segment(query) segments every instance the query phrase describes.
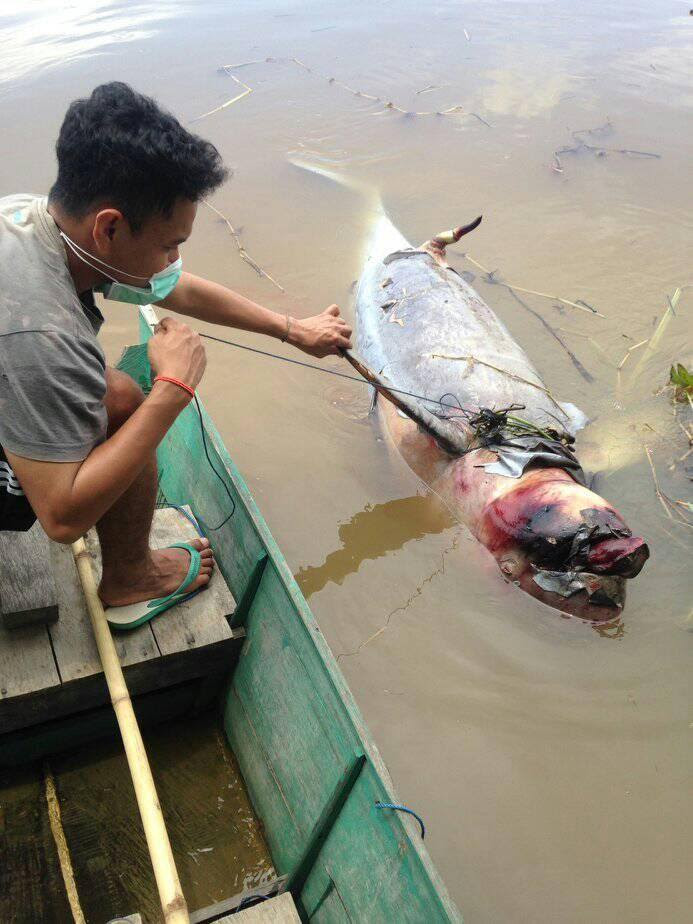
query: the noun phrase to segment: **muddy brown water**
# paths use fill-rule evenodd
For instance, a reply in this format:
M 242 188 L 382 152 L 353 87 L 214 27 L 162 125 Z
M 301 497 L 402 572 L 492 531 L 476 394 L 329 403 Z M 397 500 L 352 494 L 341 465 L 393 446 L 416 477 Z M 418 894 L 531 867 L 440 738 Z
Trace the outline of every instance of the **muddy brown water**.
M 232 71 L 253 93 L 193 126 L 218 145 L 235 176 L 212 200 L 236 225 L 250 254 L 285 290 L 285 294 L 241 261 L 227 230 L 209 210 L 200 207 L 194 236 L 184 248 L 185 266 L 283 311 L 307 315 L 336 300 L 347 312 L 371 218 L 363 198 L 296 170 L 287 159 L 297 155 L 377 187 L 396 224 L 414 243 L 483 212 L 485 222 L 464 244 L 473 259 L 518 286 L 590 304 L 606 318 L 531 295 L 520 296 L 558 332 L 589 374 L 585 377 L 537 319 L 456 250 L 452 264 L 473 274 L 480 293 L 508 324 L 554 391 L 581 406 L 592 419 L 577 445 L 600 490 L 649 541 L 653 557 L 631 587 L 622 620 L 605 631 L 562 618 L 502 582 L 495 567 L 462 526 L 435 513 L 425 491 L 366 414 L 368 403 L 362 388 L 211 343 L 202 396 L 307 595 L 393 775 L 401 799 L 424 814 L 432 856 L 468 921 L 688 921 L 691 907 L 690 688 L 690 527 L 670 518 L 657 498 L 644 448 L 648 446 L 662 490 L 675 500 L 686 500 L 685 438 L 668 393 L 655 394 L 674 359 L 690 363 L 693 289 L 684 292 L 654 351 L 639 346 L 617 370 L 629 348 L 650 337 L 677 287 L 691 282 L 693 155 L 693 19 L 680 1 L 595 2 L 377 3 L 112 3 L 78 0 L 0 11 L 3 52 L 0 68 L 2 192 L 48 190 L 54 171 L 52 147 L 66 105 L 102 80 L 123 79 L 157 98 L 186 122 L 218 106 L 242 90 L 219 66 L 252 63 Z M 108 304 L 104 342 L 112 359 L 135 334 L 131 308 Z M 446 115 L 406 116 L 385 106 L 391 101 L 408 112 L 465 108 Z

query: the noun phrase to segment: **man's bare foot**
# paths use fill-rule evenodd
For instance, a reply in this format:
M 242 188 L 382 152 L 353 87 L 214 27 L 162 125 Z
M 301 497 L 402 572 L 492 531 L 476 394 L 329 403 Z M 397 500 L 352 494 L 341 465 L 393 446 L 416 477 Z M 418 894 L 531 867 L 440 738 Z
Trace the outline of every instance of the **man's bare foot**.
M 104 606 L 123 606 L 155 598 L 164 597 L 176 590 L 186 576 L 190 563 L 190 554 L 183 549 L 151 550 L 148 560 L 135 566 L 129 563 L 128 570 L 103 574 L 99 589 L 99 594 Z M 201 557 L 200 573 L 188 589 L 189 593 L 204 586 L 209 582 L 214 565 L 214 558 L 207 539 L 196 538 L 188 541 L 191 545 L 200 551 Z

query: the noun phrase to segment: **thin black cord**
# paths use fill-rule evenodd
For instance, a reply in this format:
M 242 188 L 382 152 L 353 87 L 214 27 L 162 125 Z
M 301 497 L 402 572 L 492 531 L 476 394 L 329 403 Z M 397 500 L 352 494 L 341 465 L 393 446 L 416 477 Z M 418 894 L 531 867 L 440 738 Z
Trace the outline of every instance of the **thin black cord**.
M 353 381 L 360 384 L 371 384 L 363 378 L 283 356 L 204 333 L 200 333 L 201 337 L 261 355 Z M 216 531 L 222 528 L 234 514 L 236 509 L 235 501 L 224 478 L 214 466 L 208 449 L 207 440 L 201 409 L 197 395 L 195 393 L 194 398 L 199 420 L 204 450 L 209 466 L 222 484 L 232 504 L 232 510 L 217 527 L 208 526 L 211 531 Z M 460 406 L 459 401 L 454 395 L 450 395 L 458 403 L 449 404 L 441 400 L 431 399 L 388 385 L 388 390 L 406 395 L 422 401 L 426 401 L 467 413 Z M 448 397 L 447 393 L 441 397 Z
M 231 511 L 219 525 L 214 527 L 210 526 L 207 528 L 215 532 L 222 528 L 230 519 L 234 515 L 236 508 L 236 503 L 223 476 L 219 472 L 213 464 L 208 448 L 206 434 L 199 399 L 195 393 L 194 398 L 199 419 L 202 437 L 204 451 L 210 467 L 222 484 L 231 502 L 232 506 Z
M 200 333 L 201 337 L 248 351 L 327 374 L 343 378 L 364 385 L 369 385 L 373 387 L 370 382 L 361 377 L 352 375 L 277 354 L 204 333 Z M 456 410 L 463 410 L 459 404 L 449 404 L 441 400 L 422 396 L 387 384 L 382 386 L 389 391 L 395 392 L 415 398 L 419 400 L 436 404 Z
M 371 384 L 363 378 L 283 356 L 204 333 L 200 333 L 201 337 L 261 355 L 353 381 L 360 384 Z M 232 510 L 217 527 L 208 526 L 211 531 L 216 531 L 222 528 L 235 513 L 236 505 L 235 501 L 224 478 L 214 466 L 208 449 L 207 440 L 201 409 L 196 393 L 194 398 L 199 420 L 204 450 L 209 466 L 222 484 L 232 504 Z M 431 399 L 388 385 L 388 390 L 406 395 L 417 399 L 460 411 L 464 414 L 468 413 L 461 407 L 458 399 L 452 393 L 441 396 L 444 398 L 450 396 L 455 400 L 456 404 L 449 404 L 441 400 Z

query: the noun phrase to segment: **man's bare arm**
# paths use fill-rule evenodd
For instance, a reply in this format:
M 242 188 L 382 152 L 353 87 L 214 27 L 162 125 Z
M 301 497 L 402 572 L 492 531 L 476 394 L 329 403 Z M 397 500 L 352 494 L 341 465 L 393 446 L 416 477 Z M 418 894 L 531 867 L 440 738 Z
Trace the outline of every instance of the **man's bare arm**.
M 284 338 L 287 332 L 287 319 L 285 314 L 275 312 L 256 303 L 224 286 L 184 272 L 173 292 L 159 304 L 172 311 L 207 322 L 267 335 L 280 339 Z M 288 342 L 311 355 L 320 357 L 336 353 L 341 349 L 350 348 L 351 327 L 340 317 L 337 305 L 331 305 L 322 313 L 306 319 L 290 318 Z
M 6 449 L 5 453 L 33 509 L 47 534 L 57 542 L 74 542 L 101 518 L 136 479 L 146 462 L 189 399 L 182 389 L 169 383 L 157 382 L 146 400 L 115 434 L 93 450 L 83 462 L 47 462 L 23 458 Z
M 49 462 L 27 459 L 13 453 L 5 447 L 5 453 L 33 509 L 47 534 L 56 541 L 67 543 L 79 538 L 103 516 L 134 481 L 180 412 L 190 401 L 190 395 L 177 385 L 166 382 L 156 382 L 146 400 L 112 436 L 93 450 L 83 462 Z M 169 318 L 160 323 L 158 331 L 150 341 L 149 354 L 152 367 L 159 374 L 171 376 L 195 388 L 202 376 L 205 366 L 205 353 L 198 336 L 186 326 Z

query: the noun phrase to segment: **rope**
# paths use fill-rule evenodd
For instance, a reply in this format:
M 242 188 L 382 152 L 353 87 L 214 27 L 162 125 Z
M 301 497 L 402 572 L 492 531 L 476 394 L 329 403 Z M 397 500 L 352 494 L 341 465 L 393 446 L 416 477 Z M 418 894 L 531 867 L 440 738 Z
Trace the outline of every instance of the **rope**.
M 375 803 L 376 809 L 391 809 L 409 814 L 417 820 L 420 826 L 422 841 L 425 837 L 425 826 L 423 820 L 416 812 L 404 805 L 392 803 L 385 803 L 378 801 Z

